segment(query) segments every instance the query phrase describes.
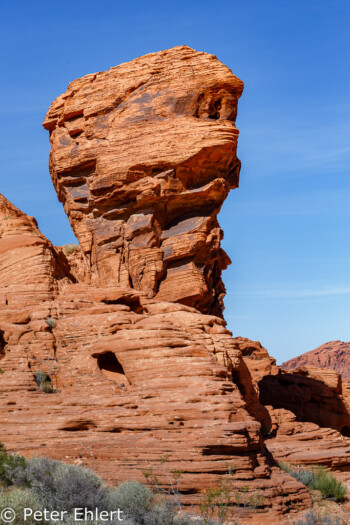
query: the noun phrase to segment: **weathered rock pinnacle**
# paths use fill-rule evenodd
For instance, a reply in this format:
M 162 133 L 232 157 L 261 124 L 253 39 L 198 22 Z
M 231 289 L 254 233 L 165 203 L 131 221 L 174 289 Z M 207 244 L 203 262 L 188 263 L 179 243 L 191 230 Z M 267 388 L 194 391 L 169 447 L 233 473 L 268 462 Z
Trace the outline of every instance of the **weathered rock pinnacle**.
M 236 154 L 238 131 L 235 125 L 238 99 L 243 89 L 243 83 L 214 56 L 182 46 L 144 56 L 101 73 L 92 74 L 72 82 L 65 93 L 56 99 L 50 107 L 43 125 L 49 130 L 51 143 L 50 168 L 53 182 L 97 282 L 106 285 L 130 286 L 160 300 L 174 301 L 193 306 L 203 312 L 222 316 L 225 288 L 221 279 L 221 272 L 231 261 L 220 245 L 222 233 L 216 217 L 230 189 L 237 187 L 240 167 Z

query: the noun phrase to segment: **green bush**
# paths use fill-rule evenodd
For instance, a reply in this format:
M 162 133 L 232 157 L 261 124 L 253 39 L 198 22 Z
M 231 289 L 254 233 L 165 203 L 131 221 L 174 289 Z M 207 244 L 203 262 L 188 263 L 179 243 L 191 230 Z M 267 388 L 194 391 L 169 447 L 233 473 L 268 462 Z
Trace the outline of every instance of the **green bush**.
M 224 525 L 232 523 L 237 525 L 242 520 L 246 518 L 254 512 L 257 507 L 261 505 L 262 501 L 262 496 L 257 492 L 250 492 L 247 487 L 236 488 L 234 481 L 229 473 L 226 477 L 218 479 L 217 485 L 206 490 L 202 498 L 200 506 L 201 514 L 205 525 L 216 523 L 219 525 Z
M 313 471 L 299 466 L 295 467 L 293 467 L 283 462 L 281 462 L 279 466 L 283 470 L 291 475 L 301 483 L 309 487 L 312 482 L 314 478 Z
M 66 255 L 69 255 L 75 253 L 79 248 L 79 246 L 75 243 L 71 243 L 64 246 L 64 251 Z
M 74 514 L 74 508 L 85 508 L 93 513 L 97 507 L 101 511 L 115 511 L 119 508 L 123 513 L 123 525 L 192 525 L 193 521 L 190 515 L 177 512 L 176 500 L 170 501 L 152 493 L 147 487 L 134 481 L 126 482 L 113 489 L 106 486 L 96 474 L 84 468 L 74 465 L 69 465 L 46 458 L 34 458 L 29 460 L 20 456 L 8 454 L 5 448 L 0 441 L 0 484 L 4 487 L 0 494 L 0 509 L 9 507 L 15 510 L 17 516 L 13 523 L 17 525 L 33 525 L 41 522 L 30 517 L 24 521 L 24 508 L 31 508 L 33 512 L 47 510 L 64 511 L 66 514 L 62 523 L 66 525 L 76 525 Z M 196 517 L 196 525 L 218 525 L 224 523 L 213 518 L 205 519 Z M 81 525 L 101 525 L 106 521 L 80 521 Z M 116 518 L 107 525 L 116 525 L 121 522 Z
M 314 479 L 313 472 L 307 469 L 299 468 L 292 470 L 291 475 L 301 483 L 308 487 L 310 487 Z
M 333 499 L 336 501 L 341 501 L 345 498 L 347 490 L 346 487 L 322 466 L 314 466 L 309 469 L 298 467 L 294 468 L 286 463 L 280 462 L 280 468 L 288 473 L 312 490 L 317 490 L 321 492 L 323 498 L 328 499 Z
M 15 485 L 22 486 L 27 484 L 26 479 L 26 471 L 27 461 L 24 457 L 13 454 L 7 454 L 6 450 L 2 443 L 0 443 L 0 486 L 7 487 L 11 485 Z
M 314 467 L 312 471 L 313 475 L 313 479 L 309 486 L 312 490 L 319 490 L 321 493 L 323 498 L 329 499 L 333 499 L 336 501 L 340 501 L 344 500 L 347 491 L 346 487 L 329 472 L 323 467 L 319 466 L 320 467 Z
M 56 325 L 56 320 L 52 318 L 48 317 L 45 321 L 49 328 L 49 330 L 52 330 Z
M 54 391 L 53 386 L 51 382 L 52 381 L 46 381 L 40 384 L 40 390 L 45 393 L 53 393 Z
M 33 510 L 33 512 L 42 510 L 36 494 L 31 490 L 27 488 L 14 488 L 7 492 L 0 492 L 0 509 L 12 508 L 16 515 L 15 519 L 11 523 L 14 525 L 35 525 L 39 523 L 44 523 L 44 521 L 38 520 L 34 520 L 33 516 L 27 516 L 24 522 L 24 509 L 28 508 Z
M 120 508 L 124 512 L 124 517 L 133 519 L 137 523 L 143 524 L 143 518 L 150 510 L 153 497 L 152 492 L 146 487 L 140 483 L 131 481 L 120 484 L 116 489 L 110 491 L 109 507 L 113 510 Z
M 35 378 L 37 384 L 42 392 L 49 393 L 53 393 L 54 391 L 52 382 L 50 376 L 46 373 L 41 370 L 37 370 L 34 374 L 34 378 Z
M 41 457 L 32 459 L 28 463 L 26 471 L 28 480 L 31 487 L 37 495 L 40 502 L 45 508 L 60 511 L 64 510 L 70 512 L 79 507 L 94 511 L 96 507 L 107 510 L 109 507 L 109 489 L 103 485 L 101 478 L 92 472 L 79 466 L 66 464 L 53 460 Z
M 291 468 L 293 467 L 288 464 L 284 462 L 280 462 L 279 465 L 280 469 L 290 474 L 293 469 Z

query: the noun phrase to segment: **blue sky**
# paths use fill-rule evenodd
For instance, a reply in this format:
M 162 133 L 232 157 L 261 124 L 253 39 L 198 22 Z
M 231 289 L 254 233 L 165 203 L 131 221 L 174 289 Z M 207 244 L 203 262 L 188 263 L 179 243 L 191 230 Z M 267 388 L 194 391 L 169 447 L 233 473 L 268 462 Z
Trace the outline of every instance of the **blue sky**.
M 2 162 L 0 192 L 27 213 L 35 216 L 43 233 L 57 245 L 74 241 L 74 236 L 53 188 L 48 171 L 49 139 L 41 124 L 52 100 L 64 91 L 71 80 L 89 73 L 104 70 L 144 54 L 182 44 L 215 54 L 245 82 L 245 90 L 240 101 L 237 124 L 240 130 L 239 153 L 242 164 L 240 188 L 230 193 L 219 218 L 226 235 L 223 244 L 234 264 L 223 274 L 227 289 L 225 317 L 234 334 L 261 341 L 280 362 L 333 339 L 350 340 L 350 208 L 349 204 L 350 128 L 350 75 L 349 62 L 350 40 L 350 2 L 346 0 L 220 0 L 216 2 L 191 0 L 171 2 L 146 1 L 120 2 L 116 0 L 82 1 L 0 0 L 0 50 L 2 77 L 0 88 L 0 149 Z

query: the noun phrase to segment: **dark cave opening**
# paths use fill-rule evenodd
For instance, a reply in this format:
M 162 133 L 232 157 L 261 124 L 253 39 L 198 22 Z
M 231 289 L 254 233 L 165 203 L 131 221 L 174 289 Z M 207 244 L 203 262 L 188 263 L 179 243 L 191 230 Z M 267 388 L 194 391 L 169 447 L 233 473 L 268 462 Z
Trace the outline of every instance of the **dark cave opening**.
M 118 382 L 120 386 L 125 387 L 130 384 L 126 376 L 122 365 L 116 356 L 114 352 L 110 351 L 92 356 L 97 359 L 97 363 L 100 370 L 104 376 L 108 379 Z
M 122 366 L 116 357 L 114 353 L 110 351 L 103 354 L 99 354 L 97 357 L 98 367 L 99 365 L 100 370 L 104 370 L 125 375 L 124 370 Z
M 350 439 L 350 426 L 343 426 L 341 430 L 341 434 L 346 437 L 349 437 Z
M 4 337 L 4 333 L 1 329 L 0 332 L 0 358 L 5 356 L 5 347 L 7 344 Z

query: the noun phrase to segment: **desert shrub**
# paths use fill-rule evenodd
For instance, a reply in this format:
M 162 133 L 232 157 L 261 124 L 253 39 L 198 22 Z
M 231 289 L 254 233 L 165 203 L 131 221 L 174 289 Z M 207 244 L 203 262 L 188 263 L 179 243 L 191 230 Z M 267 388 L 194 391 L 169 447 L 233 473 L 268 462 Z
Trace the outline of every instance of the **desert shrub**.
M 54 391 L 52 383 L 49 379 L 48 381 L 43 381 L 42 384 L 41 382 L 39 387 L 42 392 L 47 393 L 53 393 Z
M 313 479 L 309 487 L 314 490 L 319 490 L 321 493 L 323 498 L 332 499 L 337 501 L 341 501 L 345 498 L 347 490 L 345 486 L 323 467 L 319 466 L 320 467 L 314 467 L 312 471 L 313 475 Z
M 37 370 L 34 374 L 34 376 L 35 380 L 39 387 L 43 382 L 49 380 L 49 376 L 44 372 L 41 370 Z
M 41 504 L 46 508 L 59 511 L 64 510 L 69 512 L 78 507 L 86 508 L 88 510 L 93 510 L 97 507 L 101 509 L 107 509 L 109 501 L 108 497 L 109 491 L 102 483 L 102 479 L 92 472 L 79 466 L 65 464 L 54 460 L 48 459 L 43 458 L 35 458 L 28 462 L 27 469 L 27 476 L 31 487 L 36 493 Z
M 295 522 L 295 525 L 318 525 L 319 523 L 318 517 L 314 511 L 310 509 L 305 515 L 303 518 Z
M 0 367 L 0 375 L 4 374 L 4 372 Z
M 297 467 L 292 466 L 282 461 L 279 465 L 280 468 L 286 472 L 291 475 L 300 482 L 309 487 L 312 482 L 314 478 L 313 472 L 312 470 L 297 466 Z
M 13 454 L 8 454 L 3 444 L 0 442 L 0 486 L 6 487 L 11 485 L 15 485 L 22 486 L 27 485 L 26 472 L 27 461 L 24 457 Z
M 157 499 L 150 509 L 144 516 L 143 523 L 145 525 L 162 525 L 166 523 L 168 525 L 192 525 L 193 523 L 189 515 L 177 513 L 177 506 L 175 502 L 169 500 Z M 196 520 L 196 525 L 202 525 L 202 521 Z
M 153 495 L 151 491 L 145 486 L 140 483 L 132 481 L 128 481 L 118 486 L 117 488 L 110 491 L 109 500 L 109 509 L 114 510 L 120 508 L 124 513 L 123 517 L 131 519 L 135 521 L 135 524 L 143 524 L 145 515 L 151 510 Z
M 169 489 L 162 487 L 157 476 L 152 468 L 144 470 L 143 474 L 146 480 L 147 484 L 151 486 L 154 491 L 159 494 L 166 494 L 172 498 L 172 502 L 176 504 L 177 507 L 181 515 L 183 512 L 182 507 L 180 499 L 180 491 L 179 487 L 181 478 L 183 474 L 182 470 L 168 469 L 168 462 L 170 457 L 169 453 L 165 455 L 160 457 L 159 459 L 161 471 L 164 476 L 168 481 L 169 485 Z
M 24 457 L 14 454 L 9 454 L 2 462 L 2 457 L 0 460 L 0 481 L 1 485 L 6 486 L 14 485 L 21 486 L 25 486 L 28 484 L 27 480 L 26 471 L 27 461 Z
M 337 501 L 341 501 L 345 498 L 347 490 L 346 487 L 322 466 L 315 466 L 310 469 L 306 469 L 299 467 L 293 468 L 285 463 L 280 463 L 280 468 L 292 475 L 296 479 L 312 490 L 317 490 L 321 492 L 323 498 L 328 499 L 333 499 Z
M 262 502 L 262 496 L 257 492 L 251 492 L 245 487 L 237 488 L 232 479 L 229 475 L 224 478 L 219 479 L 216 486 L 206 490 L 202 498 L 200 506 L 201 514 L 204 524 L 208 525 L 214 522 L 218 525 L 237 524 L 242 520 L 248 517 Z
M 39 370 L 34 373 L 34 377 L 41 391 L 46 393 L 50 393 L 54 392 L 52 381 L 49 375 L 41 370 Z
M 314 475 L 312 471 L 308 469 L 298 468 L 291 470 L 290 474 L 297 480 L 301 483 L 308 487 L 310 487 L 314 479 Z
M 75 243 L 70 243 L 64 246 L 64 251 L 66 255 L 69 255 L 74 253 L 78 250 L 79 246 Z
M 290 474 L 293 469 L 290 465 L 284 462 L 280 462 L 279 465 L 280 469 Z
M 329 516 L 319 517 L 317 515 L 312 509 L 310 509 L 303 518 L 298 520 L 295 524 L 296 525 L 340 525 L 341 521 L 336 517 Z
M 48 317 L 45 321 L 51 331 L 56 325 L 56 320 L 52 318 Z
M 24 509 L 29 508 L 33 510 L 33 513 L 38 510 L 42 510 L 36 494 L 31 490 L 27 488 L 15 488 L 7 492 L 0 492 L 0 509 L 11 508 L 15 512 L 16 516 L 14 520 L 11 523 L 15 525 L 22 525 L 24 524 L 33 525 L 44 522 L 40 520 L 34 520 L 33 516 L 27 516 L 24 522 Z
M 59 523 L 61 524 L 68 525 L 109 525 L 110 522 L 103 521 L 97 520 L 99 521 L 93 520 L 81 520 L 77 521 L 75 518 L 74 513 L 63 516 L 64 517 L 64 521 Z M 121 522 L 119 520 L 119 525 L 122 523 L 122 525 L 125 525 L 126 523 L 125 521 Z M 57 522 L 53 522 L 52 525 L 57 524 Z

